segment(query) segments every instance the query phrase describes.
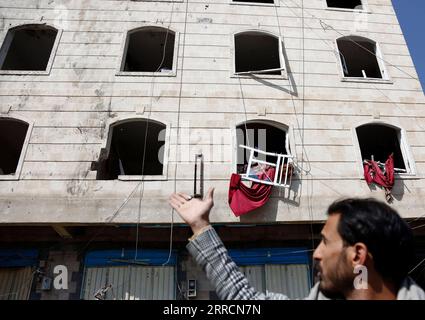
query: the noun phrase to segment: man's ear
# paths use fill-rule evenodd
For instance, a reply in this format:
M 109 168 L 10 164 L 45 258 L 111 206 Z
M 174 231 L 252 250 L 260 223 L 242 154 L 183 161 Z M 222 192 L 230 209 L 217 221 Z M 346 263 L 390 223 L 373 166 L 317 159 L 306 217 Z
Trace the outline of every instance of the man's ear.
M 352 261 L 353 267 L 357 265 L 365 265 L 369 255 L 368 249 L 366 245 L 364 243 L 358 242 L 359 243 L 355 243 L 352 247 L 353 248 L 352 255 Z

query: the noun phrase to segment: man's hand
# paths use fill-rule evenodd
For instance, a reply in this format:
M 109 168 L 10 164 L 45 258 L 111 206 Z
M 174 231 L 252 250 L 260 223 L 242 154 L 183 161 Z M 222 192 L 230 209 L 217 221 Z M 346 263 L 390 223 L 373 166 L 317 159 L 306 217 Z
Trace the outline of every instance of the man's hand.
M 207 193 L 207 194 L 203 200 L 195 198 L 183 193 L 174 193 L 170 196 L 169 200 L 169 204 L 176 210 L 181 217 L 191 228 L 194 234 L 204 227 L 210 225 L 209 219 L 209 215 L 210 211 L 214 204 L 213 201 L 214 188 L 210 188 Z

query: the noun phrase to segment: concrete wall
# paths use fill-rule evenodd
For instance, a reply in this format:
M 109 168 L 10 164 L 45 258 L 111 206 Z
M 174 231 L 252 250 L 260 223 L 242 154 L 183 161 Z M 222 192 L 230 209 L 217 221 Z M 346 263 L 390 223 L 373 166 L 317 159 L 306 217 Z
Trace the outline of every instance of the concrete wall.
M 146 1 L 77 0 L 73 1 L 23 0 L 12 1 L 0 0 L 0 41 L 4 38 L 9 27 L 25 23 L 46 23 L 61 29 L 62 33 L 50 73 L 46 75 L 0 75 L 0 103 L 2 116 L 26 118 L 33 126 L 19 181 L 0 181 L 0 223 L 96 223 L 110 221 L 116 211 L 138 185 L 137 181 L 96 181 L 96 172 L 90 170 L 92 161 L 97 161 L 100 150 L 106 144 L 109 122 L 128 117 L 148 117 L 169 124 L 170 134 L 166 180 L 144 182 L 140 223 L 167 223 L 171 221 L 171 210 L 165 200 L 174 189 L 190 193 L 193 187 L 193 163 L 189 162 L 200 149 L 205 155 L 205 187 L 216 186 L 216 207 L 212 215 L 213 222 L 258 222 L 323 220 L 325 207 L 336 198 L 344 196 L 374 196 L 384 200 L 384 191 L 370 189 L 362 178 L 361 165 L 353 129 L 362 122 L 383 121 L 403 128 L 417 169 L 415 175 L 403 175 L 397 179 L 394 189 L 396 207 L 406 217 L 418 217 L 424 213 L 425 166 L 424 97 L 419 81 L 405 74 L 417 75 L 390 0 L 368 0 L 368 11 L 362 14 L 325 9 L 323 0 L 281 0 L 277 6 L 230 4 L 230 0 L 174 2 Z M 241 219 L 235 218 L 227 205 L 228 180 L 235 169 L 235 126 L 245 120 L 244 105 L 247 111 L 246 119 L 278 120 L 288 126 L 292 149 L 302 167 L 311 170 L 309 174 L 301 173 L 294 181 L 290 191 L 275 190 L 271 199 L 265 207 Z M 121 59 L 125 31 L 145 25 L 167 26 L 179 33 L 177 75 L 170 77 L 117 76 L 116 71 Z M 232 53 L 232 33 L 248 29 L 269 31 L 282 36 L 290 79 L 240 79 L 231 77 Z M 336 38 L 353 33 L 371 38 L 379 43 L 391 81 L 387 83 L 342 82 L 338 58 L 334 52 Z M 138 220 L 138 191 L 111 222 L 132 224 Z M 319 19 L 338 30 L 323 29 Z

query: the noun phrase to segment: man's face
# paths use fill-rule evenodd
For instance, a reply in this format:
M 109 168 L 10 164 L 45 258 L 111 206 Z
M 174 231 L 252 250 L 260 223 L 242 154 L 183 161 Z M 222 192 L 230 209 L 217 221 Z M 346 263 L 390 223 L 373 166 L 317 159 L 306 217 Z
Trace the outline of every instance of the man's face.
M 334 297 L 338 297 L 345 294 L 347 291 L 352 289 L 354 276 L 353 272 L 353 268 L 347 257 L 347 247 L 344 247 L 344 242 L 338 232 L 338 226 L 340 218 L 340 214 L 331 214 L 328 219 L 321 233 L 322 236 L 322 240 L 314 252 L 313 256 L 319 272 L 318 276 L 320 279 L 320 289 L 322 293 L 331 298 Z

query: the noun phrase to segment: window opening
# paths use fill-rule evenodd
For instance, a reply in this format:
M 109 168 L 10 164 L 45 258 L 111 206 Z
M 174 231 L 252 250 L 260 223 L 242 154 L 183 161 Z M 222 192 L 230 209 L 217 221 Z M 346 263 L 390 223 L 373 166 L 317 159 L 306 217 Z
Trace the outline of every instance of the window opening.
M 109 150 L 102 149 L 100 157 L 94 168 L 98 171 L 97 176 L 97 180 L 111 180 L 116 179 L 120 176 L 137 175 L 162 175 L 163 171 L 165 136 L 165 125 L 152 121 L 148 121 L 142 120 L 126 122 L 113 126 Z M 146 139 L 146 146 L 144 146 L 146 125 L 148 128 Z M 143 166 L 143 158 L 145 162 Z
M 1 70 L 39 71 L 46 71 L 48 64 L 58 31 L 52 27 L 42 26 L 25 26 L 9 30 L 2 47 L 0 57 L 2 57 Z
M 361 0 L 327 0 L 327 6 L 331 8 L 354 9 L 363 9 L 363 5 Z
M 342 38 L 337 40 L 338 49 L 340 54 L 340 58 L 344 74 L 345 77 L 368 78 L 376 78 L 383 79 L 383 71 L 380 66 L 376 56 L 377 54 L 377 50 L 376 43 L 367 39 L 356 37 L 349 38 Z M 357 42 L 353 43 L 353 41 Z
M 11 175 L 15 174 L 17 169 L 26 137 L 29 125 L 27 123 L 14 119 L 0 118 L 0 147 L 2 151 L 0 158 L 0 175 Z
M 173 63 L 175 39 L 175 33 L 167 29 L 155 27 L 156 28 L 145 28 L 129 33 L 127 41 L 127 49 L 124 62 L 121 71 L 130 72 L 171 72 L 173 69 Z M 166 43 L 165 52 L 163 50 Z
M 356 129 L 363 161 L 368 160 L 372 160 L 378 162 L 383 166 L 387 160 L 391 153 L 394 155 L 394 167 L 395 172 L 407 172 L 405 163 L 400 146 L 400 130 L 384 125 L 369 124 L 361 126 Z
M 279 43 L 279 38 L 262 32 L 246 32 L 235 35 L 235 70 L 236 74 L 256 74 L 281 75 L 284 69 L 281 65 L 281 47 Z

